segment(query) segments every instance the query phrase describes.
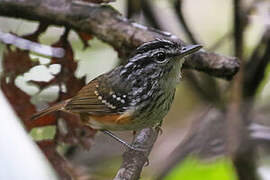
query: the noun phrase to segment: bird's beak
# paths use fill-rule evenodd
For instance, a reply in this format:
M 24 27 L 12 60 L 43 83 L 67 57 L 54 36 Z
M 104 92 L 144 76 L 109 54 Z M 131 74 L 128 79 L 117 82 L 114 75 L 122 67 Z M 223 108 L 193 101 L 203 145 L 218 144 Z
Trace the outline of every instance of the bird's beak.
M 180 51 L 180 55 L 183 56 L 194 53 L 195 52 L 202 48 L 202 46 L 200 45 L 189 45 L 182 47 L 182 49 Z

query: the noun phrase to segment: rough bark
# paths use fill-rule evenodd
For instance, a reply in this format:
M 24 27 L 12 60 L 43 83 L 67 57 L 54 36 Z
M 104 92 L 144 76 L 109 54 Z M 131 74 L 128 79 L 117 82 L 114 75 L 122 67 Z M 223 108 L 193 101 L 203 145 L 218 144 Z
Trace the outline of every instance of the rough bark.
M 113 46 L 119 53 L 121 57 L 126 57 L 139 45 L 144 42 L 158 38 L 172 39 L 176 41 L 184 41 L 169 33 L 146 27 L 131 21 L 122 16 L 121 14 L 111 7 L 106 5 L 100 5 L 88 3 L 84 3 L 79 1 L 61 0 L 57 1 L 47 0 L 0 0 L 0 15 L 3 16 L 12 17 L 45 22 L 49 24 L 69 27 L 78 30 L 90 33 Z M 227 79 L 231 79 L 235 75 L 239 68 L 239 63 L 237 58 L 226 57 L 215 53 L 211 53 L 203 51 L 199 51 L 193 55 L 189 56 L 185 64 L 185 68 L 191 68 L 208 73 L 210 75 Z

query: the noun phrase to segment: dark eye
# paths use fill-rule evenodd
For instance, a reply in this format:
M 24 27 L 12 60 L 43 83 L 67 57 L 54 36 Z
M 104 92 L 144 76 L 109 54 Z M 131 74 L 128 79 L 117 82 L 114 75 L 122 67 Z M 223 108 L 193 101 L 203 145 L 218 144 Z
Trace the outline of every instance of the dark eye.
M 156 61 L 159 62 L 164 62 L 166 60 L 166 56 L 165 53 L 161 52 L 160 52 L 155 55 L 156 57 Z

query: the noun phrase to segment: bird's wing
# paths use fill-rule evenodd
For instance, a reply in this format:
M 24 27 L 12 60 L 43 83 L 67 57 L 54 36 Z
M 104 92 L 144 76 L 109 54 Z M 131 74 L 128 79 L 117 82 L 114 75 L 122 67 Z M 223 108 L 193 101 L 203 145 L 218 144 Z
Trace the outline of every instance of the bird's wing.
M 70 99 L 70 100 L 65 107 L 66 110 L 77 113 L 86 113 L 92 115 L 100 115 L 119 114 L 123 114 L 125 111 L 125 107 L 127 104 L 127 98 L 124 94 L 124 96 L 120 96 L 115 93 L 113 88 L 109 86 L 107 82 L 105 81 L 103 76 L 100 76 L 92 81 L 78 92 L 77 95 Z

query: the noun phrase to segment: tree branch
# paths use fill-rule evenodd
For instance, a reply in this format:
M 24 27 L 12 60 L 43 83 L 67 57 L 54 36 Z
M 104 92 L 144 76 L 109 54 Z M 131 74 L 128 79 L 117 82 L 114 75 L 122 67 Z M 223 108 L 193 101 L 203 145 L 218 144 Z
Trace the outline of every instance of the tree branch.
M 182 25 L 184 30 L 187 35 L 187 36 L 192 43 L 196 44 L 199 42 L 196 39 L 188 26 L 188 25 L 183 15 L 183 11 L 182 7 L 183 5 L 183 1 L 181 0 L 175 0 L 174 5 L 174 9 L 177 16 Z
M 184 64 L 184 68 L 196 69 L 197 70 L 206 72 L 210 75 L 217 77 L 224 78 L 228 80 L 231 80 L 238 71 L 240 66 L 240 64 L 239 60 L 235 57 L 228 57 L 209 52 L 203 52 L 202 51 L 193 54 L 188 58 L 187 63 Z M 208 59 L 205 61 L 201 59 L 203 59 Z
M 126 15 L 128 19 L 133 19 L 135 15 L 135 17 L 136 17 L 140 15 L 141 11 L 141 1 L 139 0 L 127 0 L 126 7 Z
M 153 145 L 157 138 L 158 134 L 158 130 L 156 130 L 151 128 L 147 128 L 142 130 L 136 135 L 136 136 L 133 141 L 132 145 L 137 146 L 135 147 L 143 148 L 147 150 L 146 152 L 142 152 L 136 151 L 129 149 L 123 154 L 123 162 L 114 180 L 136 180 L 140 178 L 140 175 L 143 167 L 147 162 L 148 164 L 148 158 L 147 158 L 152 149 Z
M 243 92 L 246 97 L 251 98 L 255 95 L 256 91 L 262 80 L 265 76 L 265 70 L 270 60 L 270 28 L 267 28 L 261 39 L 250 58 L 245 67 L 243 89 L 244 87 Z
M 142 11 L 146 20 L 147 20 L 147 23 L 152 27 L 157 29 L 161 29 L 161 27 L 157 17 L 154 11 L 153 6 L 150 5 L 154 2 L 151 2 L 151 0 L 141 0 L 142 6 Z
M 244 73 L 242 67 L 239 72 L 235 78 L 232 89 L 233 93 L 232 93 L 230 106 L 228 108 L 226 125 L 227 131 L 227 150 L 231 157 L 237 173 L 239 180 L 257 180 L 256 164 L 255 149 L 251 142 L 250 143 L 249 134 L 247 128 L 250 124 L 252 118 L 250 113 L 251 109 L 250 103 L 244 104 L 243 93 L 243 77 Z M 234 55 L 243 61 L 244 31 L 248 24 L 246 12 L 243 4 L 244 0 L 233 0 L 234 26 Z
M 121 55 L 125 57 L 129 55 L 137 46 L 144 42 L 158 38 L 164 38 L 182 42 L 181 40 L 167 32 L 162 32 L 155 29 L 151 29 L 136 23 L 130 21 L 125 18 L 118 12 L 110 6 L 100 5 L 88 3 L 83 3 L 79 1 L 61 0 L 57 1 L 45 0 L 23 0 L 19 1 L 13 0 L 0 0 L 0 15 L 10 17 L 21 18 L 29 20 L 42 21 L 50 24 L 70 27 L 74 29 L 92 34 L 113 46 L 119 53 Z M 230 58 L 213 53 L 209 53 L 202 51 L 200 51 L 193 55 L 188 57 L 184 68 L 193 68 L 200 71 L 203 71 L 213 76 L 219 77 L 227 79 L 231 79 L 239 69 L 239 64 L 237 58 Z

